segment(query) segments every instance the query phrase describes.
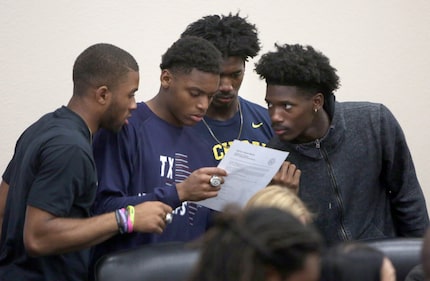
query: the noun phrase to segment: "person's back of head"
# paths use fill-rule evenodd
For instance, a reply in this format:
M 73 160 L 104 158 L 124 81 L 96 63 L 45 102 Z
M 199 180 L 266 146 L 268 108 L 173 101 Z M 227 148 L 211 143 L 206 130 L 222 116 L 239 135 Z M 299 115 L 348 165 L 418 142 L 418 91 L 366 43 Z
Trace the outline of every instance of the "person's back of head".
M 248 210 L 234 213 L 230 210 L 226 210 L 218 216 L 215 224 L 205 235 L 202 243 L 202 251 L 199 262 L 191 280 L 196 281 L 238 281 L 253 281 L 268 280 L 269 276 L 276 276 L 284 280 L 289 280 L 291 276 L 301 275 L 306 276 L 307 280 L 317 280 L 319 273 L 319 254 L 321 247 L 321 239 L 319 234 L 313 227 L 304 225 L 293 215 L 278 208 L 253 208 Z
M 82 96 L 88 88 L 96 88 L 104 85 L 111 88 L 114 88 L 128 72 L 133 71 L 139 72 L 138 64 L 132 55 L 126 51 L 114 45 L 106 43 L 101 43 L 90 46 L 79 55 L 75 61 L 73 69 L 73 79 L 74 85 L 73 96 Z
M 220 74 L 220 67 L 222 59 L 221 54 L 213 44 L 202 38 L 194 36 L 186 36 L 176 41 L 162 56 L 162 61 L 160 65 L 161 70 L 167 69 L 174 73 L 183 73 L 188 74 L 194 69 L 204 72 L 216 74 Z
M 246 18 L 239 16 L 238 12 L 236 15 L 230 14 L 226 15 L 208 15 L 188 25 L 185 31 L 181 35 L 181 37 L 188 36 L 196 36 L 204 38 L 208 40 L 216 46 L 221 52 L 224 57 L 240 57 L 245 61 L 256 56 L 260 49 L 260 44 L 256 27 L 252 24 L 248 22 Z
M 323 255 L 321 266 L 321 277 L 320 281 L 364 281 L 395 281 L 396 277 L 394 268 L 390 260 L 379 250 L 358 242 L 344 242 L 330 247 Z
M 303 223 L 307 224 L 312 222 L 312 214 L 305 205 L 303 201 L 293 192 L 289 189 L 278 185 L 269 185 L 256 193 L 250 198 L 245 206 L 245 210 L 246 209 L 257 207 L 276 207 L 286 211 L 290 212 L 298 218 Z
M 297 44 L 291 45 L 287 44 L 281 45 L 275 44 L 276 51 L 263 54 L 259 61 L 255 66 L 255 71 L 259 74 L 260 78 L 265 80 L 267 85 L 295 86 L 312 96 L 316 93 L 321 92 L 324 96 L 324 108 L 331 118 L 334 110 L 334 97 L 333 92 L 338 89 L 340 84 L 338 75 L 336 73 L 336 69 L 330 65 L 330 60 L 322 53 L 316 50 L 311 46 L 304 46 Z

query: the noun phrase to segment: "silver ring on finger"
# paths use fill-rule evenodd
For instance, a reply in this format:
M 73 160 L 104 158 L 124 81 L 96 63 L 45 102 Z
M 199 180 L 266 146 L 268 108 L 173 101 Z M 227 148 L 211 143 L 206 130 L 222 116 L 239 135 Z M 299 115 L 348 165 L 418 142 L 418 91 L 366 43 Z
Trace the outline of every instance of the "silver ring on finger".
M 165 217 L 165 220 L 166 224 L 170 224 L 172 222 L 173 218 L 172 214 L 171 213 L 167 213 Z
M 216 187 L 220 186 L 222 181 L 221 177 L 215 175 L 211 176 L 211 177 L 209 182 L 212 187 Z

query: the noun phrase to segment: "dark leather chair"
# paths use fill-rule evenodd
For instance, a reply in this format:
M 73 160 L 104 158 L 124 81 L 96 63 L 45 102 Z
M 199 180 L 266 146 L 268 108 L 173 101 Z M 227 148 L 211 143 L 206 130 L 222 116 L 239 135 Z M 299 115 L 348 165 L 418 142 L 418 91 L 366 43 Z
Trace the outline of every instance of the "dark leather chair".
M 385 253 L 386 256 L 390 258 L 396 270 L 397 281 L 403 281 L 412 268 L 417 265 L 421 262 L 421 250 L 423 242 L 423 238 L 393 238 L 395 239 L 374 240 L 366 241 L 367 244 L 380 250 Z
M 97 281 L 120 281 L 124 280 L 131 281 L 186 281 L 190 275 L 192 270 L 198 259 L 199 253 L 198 249 L 181 242 L 170 242 L 157 244 L 147 245 L 131 250 L 124 251 L 107 255 L 103 257 L 96 263 L 95 270 L 95 276 Z
M 147 245 L 131 250 L 124 251 L 104 256 L 96 263 L 95 274 L 97 281 L 120 281 L 124 280 L 131 281 L 186 281 L 190 275 L 199 257 L 199 250 L 184 243 L 179 242 L 166 243 Z M 421 255 L 421 250 L 423 239 L 419 238 L 396 238 L 392 239 L 376 240 L 364 241 L 369 245 L 378 249 L 385 253 L 385 255 L 391 259 L 396 270 L 397 281 L 403 281 L 412 268 L 416 265 L 420 263 Z

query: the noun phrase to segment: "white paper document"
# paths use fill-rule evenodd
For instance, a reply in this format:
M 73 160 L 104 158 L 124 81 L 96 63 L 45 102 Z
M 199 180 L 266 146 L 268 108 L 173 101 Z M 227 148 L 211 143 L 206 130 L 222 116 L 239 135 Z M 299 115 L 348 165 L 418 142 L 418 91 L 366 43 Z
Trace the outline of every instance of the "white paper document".
M 265 187 L 271 180 L 287 157 L 289 153 L 284 151 L 253 145 L 246 142 L 235 140 L 224 157 L 217 166 L 227 171 L 228 176 L 224 177 L 225 182 L 222 185 L 217 197 L 211 198 L 196 202 L 197 203 L 220 212 L 226 204 L 233 203 L 243 207 L 247 202 L 256 192 Z

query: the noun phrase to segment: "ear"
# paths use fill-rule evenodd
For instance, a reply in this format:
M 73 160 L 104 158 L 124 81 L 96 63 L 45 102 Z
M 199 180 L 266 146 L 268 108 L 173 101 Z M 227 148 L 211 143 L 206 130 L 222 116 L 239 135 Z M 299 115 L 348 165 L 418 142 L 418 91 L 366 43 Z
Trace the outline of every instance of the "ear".
M 318 111 L 323 108 L 324 102 L 324 95 L 322 93 L 318 93 L 314 95 L 312 99 L 313 101 L 313 109 Z
M 104 85 L 97 88 L 95 93 L 96 97 L 96 101 L 100 104 L 104 105 L 108 103 L 110 101 L 112 94 L 107 86 Z
M 165 89 L 169 88 L 171 83 L 173 79 L 173 75 L 169 70 L 165 69 L 163 69 L 160 76 L 161 87 L 165 88 Z

